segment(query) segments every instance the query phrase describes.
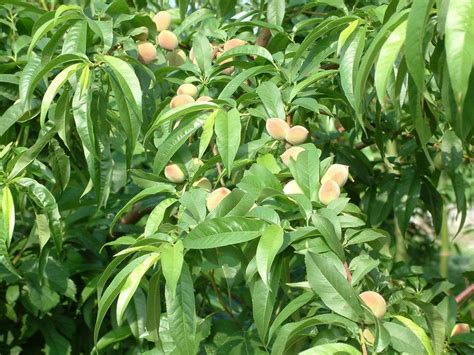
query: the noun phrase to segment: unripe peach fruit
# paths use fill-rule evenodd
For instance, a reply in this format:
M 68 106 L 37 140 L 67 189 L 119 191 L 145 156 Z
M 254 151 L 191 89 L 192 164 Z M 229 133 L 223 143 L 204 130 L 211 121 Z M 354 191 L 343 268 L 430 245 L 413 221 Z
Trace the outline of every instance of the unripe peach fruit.
M 284 140 L 287 135 L 290 128 L 286 121 L 282 119 L 276 118 L 271 118 L 266 120 L 266 129 L 267 131 L 273 139 L 280 140 Z
M 186 59 L 186 55 L 184 51 L 180 49 L 173 51 L 168 53 L 166 57 L 168 61 L 169 65 L 175 66 L 179 66 L 185 63 Z
M 225 43 L 223 48 L 224 50 L 224 52 L 237 47 L 242 46 L 247 44 L 247 42 L 237 38 L 229 40 L 226 42 Z
M 212 186 L 210 182 L 206 177 L 202 177 L 194 182 L 193 185 L 195 187 L 203 188 L 204 190 L 209 191 L 212 189 Z
M 154 23 L 155 21 L 157 31 L 161 31 L 166 30 L 170 27 L 171 23 L 171 15 L 166 11 L 159 11 L 153 18 Z
M 174 108 L 187 104 L 193 103 L 196 101 L 191 96 L 184 94 L 174 96 L 170 103 L 170 107 L 173 108 Z
M 296 160 L 298 155 L 302 152 L 304 151 L 304 149 L 300 147 L 296 146 L 294 147 L 292 147 L 286 150 L 280 157 L 283 163 L 287 166 L 289 165 L 290 159 L 292 159 Z
M 327 205 L 331 202 L 339 197 L 340 193 L 340 189 L 338 184 L 332 180 L 326 180 L 321 186 L 319 192 L 319 201 L 325 205 Z
M 177 90 L 177 94 L 180 95 L 184 94 L 187 95 L 188 95 L 194 98 L 197 96 L 198 92 L 198 90 L 196 86 L 192 84 L 188 83 L 187 83 L 180 85 L 180 86 Z
M 139 43 L 137 47 L 138 51 L 138 58 L 141 62 L 145 64 L 149 64 L 156 60 L 157 56 L 157 52 L 155 47 L 152 43 L 148 42 L 141 42 L 143 43 Z
M 283 191 L 285 195 L 294 194 L 304 194 L 303 192 L 295 180 L 292 180 L 285 184 Z
M 215 190 L 208 195 L 207 201 L 206 206 L 207 204 L 207 209 L 210 211 L 214 210 L 226 196 L 230 194 L 231 192 L 230 190 L 224 187 L 222 187 Z
M 469 324 L 465 323 L 457 323 L 453 328 L 451 335 L 451 337 L 459 334 L 468 333 L 470 332 L 470 328 Z
M 161 48 L 172 51 L 175 50 L 178 46 L 178 38 L 173 32 L 166 30 L 161 31 L 157 37 L 157 39 L 158 43 Z
M 165 176 L 170 182 L 177 183 L 181 183 L 185 180 L 185 176 L 183 172 L 178 165 L 174 164 L 169 164 L 171 165 L 166 166 L 164 172 Z
M 384 299 L 379 293 L 372 291 L 364 291 L 366 292 L 362 292 L 359 296 L 366 305 L 373 313 L 378 319 L 382 319 L 384 316 L 386 312 L 386 303 Z
M 367 343 L 372 344 L 374 344 L 375 338 L 372 332 L 369 328 L 365 328 L 362 333 L 363 336 Z
M 301 144 L 305 142 L 308 136 L 308 131 L 305 127 L 298 125 L 290 128 L 288 132 L 287 131 L 286 139 L 290 144 L 295 145 Z
M 204 102 L 208 102 L 213 100 L 214 99 L 209 96 L 202 96 L 200 97 L 195 101 L 198 102 L 202 103 Z
M 340 164 L 332 164 L 327 170 L 321 180 L 322 184 L 323 183 L 329 180 L 332 180 L 337 183 L 340 187 L 344 186 L 347 181 L 349 173 L 349 166 Z

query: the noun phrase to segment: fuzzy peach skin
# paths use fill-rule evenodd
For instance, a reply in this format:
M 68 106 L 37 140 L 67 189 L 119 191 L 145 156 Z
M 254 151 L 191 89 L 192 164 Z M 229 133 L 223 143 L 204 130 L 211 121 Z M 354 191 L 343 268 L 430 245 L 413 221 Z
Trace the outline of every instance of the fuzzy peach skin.
M 378 319 L 382 319 L 384 316 L 386 312 L 386 304 L 385 300 L 379 293 L 372 291 L 364 291 L 366 292 L 362 292 L 359 296 L 366 305 L 373 313 Z
M 284 163 L 287 167 L 291 159 L 296 160 L 298 155 L 302 152 L 304 151 L 304 149 L 300 147 L 296 146 L 295 147 L 291 147 L 287 149 L 284 153 L 280 155 L 280 157 L 283 163 Z
M 207 208 L 209 211 L 213 211 L 220 204 L 223 199 L 231 193 L 231 191 L 224 187 L 222 187 L 215 190 L 208 195 L 206 203 Z
M 160 32 L 164 30 L 168 30 L 171 24 L 171 15 L 166 11 L 159 11 L 153 18 L 154 23 L 155 21 L 157 31 Z
M 171 164 L 167 166 L 166 166 L 164 170 L 164 174 L 167 179 L 171 182 L 176 183 L 181 183 L 185 181 L 185 176 L 183 172 L 179 167 L 179 166 L 175 164 Z
M 185 63 L 187 57 L 184 51 L 180 49 L 178 49 L 171 52 L 168 52 L 166 56 L 169 65 L 174 66 L 180 66 Z
M 309 132 L 305 127 L 298 125 L 290 128 L 288 132 L 287 131 L 286 140 L 287 142 L 293 145 L 298 145 L 304 143 L 307 139 Z
M 242 46 L 247 44 L 247 42 L 237 38 L 229 40 L 226 42 L 225 43 L 223 48 L 224 52 L 237 47 Z
M 172 98 L 170 105 L 171 108 L 175 108 L 186 104 L 194 103 L 195 101 L 192 96 L 181 94 L 183 95 L 178 95 Z
M 349 174 L 349 166 L 340 164 L 332 164 L 328 169 L 322 178 L 321 181 L 323 183 L 329 180 L 332 180 L 336 182 L 339 186 L 340 187 L 344 186 L 347 181 Z
M 319 201 L 325 205 L 327 205 L 331 202 L 336 199 L 340 196 L 340 189 L 337 183 L 331 180 L 328 180 L 321 185 L 319 192 Z
M 157 41 L 160 47 L 167 50 L 172 51 L 173 51 L 177 48 L 179 43 L 178 40 L 177 36 L 172 32 L 167 30 L 162 30 L 157 37 Z
M 285 195 L 296 194 L 304 194 L 303 192 L 295 180 L 291 180 L 287 183 L 286 183 L 283 189 L 283 191 Z
M 200 103 L 212 101 L 213 99 L 212 97 L 208 96 L 203 96 L 199 97 L 196 101 L 196 102 Z
M 452 332 L 451 333 L 451 337 L 460 334 L 468 333 L 470 332 L 470 328 L 469 324 L 465 323 L 457 323 L 453 328 Z
M 178 89 L 177 90 L 177 94 L 179 95 L 183 94 L 188 95 L 194 98 L 196 98 L 197 94 L 198 94 L 198 90 L 196 86 L 192 84 L 188 83 L 183 83 L 185 84 L 180 85 Z
M 270 118 L 266 120 L 266 129 L 269 134 L 273 139 L 280 140 L 284 140 L 286 137 L 288 133 L 290 128 L 286 121 L 282 119 L 276 118 Z
M 137 45 L 138 54 L 138 59 L 144 64 L 150 64 L 156 60 L 157 56 L 157 52 L 155 47 L 152 43 L 148 42 L 142 42 Z

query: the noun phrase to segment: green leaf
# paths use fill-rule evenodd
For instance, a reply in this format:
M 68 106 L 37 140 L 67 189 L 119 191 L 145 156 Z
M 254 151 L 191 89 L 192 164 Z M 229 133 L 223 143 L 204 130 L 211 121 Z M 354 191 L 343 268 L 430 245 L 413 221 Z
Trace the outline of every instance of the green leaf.
M 159 334 L 161 311 L 161 302 L 160 279 L 160 272 L 158 271 L 150 278 L 147 297 L 146 316 L 146 328 L 148 332 L 151 336 L 154 342 L 159 342 Z
M 380 50 L 378 59 L 375 65 L 375 86 L 379 102 L 384 106 L 385 100 L 385 94 L 390 75 L 393 73 L 393 66 L 404 43 L 405 39 L 407 21 L 404 21 L 396 28 L 390 34 Z
M 326 344 L 318 345 L 306 350 L 299 353 L 299 355 L 330 355 L 337 354 L 358 355 L 362 353 L 352 346 L 347 344 L 341 343 L 332 343 L 330 344 Z
M 212 52 L 213 48 L 206 37 L 199 33 L 198 33 L 193 36 L 193 52 L 198 65 L 201 71 L 204 75 L 208 75 L 212 69 L 212 65 L 211 61 L 212 57 Z
M 171 293 L 169 287 L 165 288 L 166 305 L 170 330 L 171 335 L 179 354 L 195 354 L 199 345 L 196 334 L 197 326 L 193 283 L 188 266 L 185 262 L 180 273 L 181 275 L 178 282 L 175 297 Z
M 74 53 L 81 53 L 86 54 L 87 38 L 87 32 L 88 28 L 87 21 L 79 20 L 71 26 L 68 31 L 64 37 L 64 40 L 61 54 Z
M 18 187 L 26 192 L 29 198 L 40 208 L 45 212 L 48 218 L 49 225 L 57 251 L 59 252 L 62 248 L 63 234 L 63 228 L 60 213 L 55 199 L 51 192 L 44 186 L 32 179 L 28 178 L 20 178 L 14 181 Z
M 413 332 L 421 342 L 428 355 L 434 355 L 434 352 L 430 340 L 423 329 L 421 327 L 411 320 L 405 317 L 399 315 L 397 316 L 393 316 Z
M 4 266 L 7 271 L 8 269 L 8 271 L 19 279 L 21 279 L 20 275 L 15 268 L 10 259 L 7 246 L 5 240 L 1 239 L 0 240 L 0 264 Z
M 198 158 L 202 158 L 205 152 L 209 145 L 213 135 L 214 130 L 214 126 L 217 114 L 221 111 L 214 110 L 207 118 L 204 123 L 202 127 L 202 132 L 199 141 L 199 151 Z
M 125 257 L 121 257 L 113 260 L 113 267 L 108 266 L 107 277 L 101 278 L 98 284 L 98 292 L 99 298 L 97 316 L 94 328 L 94 341 L 96 345 L 101 325 L 109 309 L 116 298 L 119 294 L 128 276 L 132 271 L 149 257 L 149 255 L 144 255 L 135 259 L 129 263 L 123 268 L 120 271 L 114 278 L 102 295 L 102 288 L 110 274 L 115 268 Z
M 290 160 L 289 168 L 294 178 L 307 197 L 312 201 L 317 201 L 317 194 L 319 190 L 319 169 L 320 171 L 319 163 L 321 151 L 312 144 L 305 144 L 305 145 L 300 146 L 306 150 L 298 154 L 296 161 Z
M 21 154 L 7 178 L 7 180 L 12 180 L 21 174 L 36 158 L 47 144 L 57 132 L 57 127 L 53 124 L 49 124 L 45 126 L 45 132 L 39 136 L 36 142 L 28 149 Z
M 228 175 L 230 176 L 235 157 L 239 148 L 241 139 L 241 130 L 240 113 L 235 109 L 233 109 L 228 112 L 223 111 L 219 111 L 216 117 L 215 126 L 216 139 L 217 147 L 222 158 L 224 164 L 228 171 Z
M 171 296 L 174 297 L 175 295 L 176 289 L 183 263 L 184 259 L 184 250 L 182 241 L 178 240 L 175 244 L 163 244 L 161 248 L 161 261 L 162 271 L 166 281 L 166 286 L 169 290 Z
M 102 350 L 106 348 L 111 345 L 126 339 L 132 335 L 129 325 L 123 325 L 113 329 L 104 335 L 99 339 L 95 348 L 97 351 Z
M 5 185 L 0 191 L 1 200 L 0 211 L 0 237 L 5 243 L 8 248 L 11 243 L 12 238 L 15 225 L 15 207 L 12 194 L 9 187 Z
M 267 17 L 268 23 L 277 25 L 281 25 L 283 21 L 285 14 L 285 1 L 283 0 L 270 0 L 268 1 L 267 10 Z
M 285 119 L 286 117 L 285 110 L 281 95 L 281 90 L 273 82 L 269 81 L 265 81 L 257 87 L 256 92 L 261 100 L 264 106 L 265 110 L 267 114 L 267 118 L 278 118 Z
M 463 148 L 461 139 L 452 131 L 446 131 L 443 136 L 441 146 L 441 155 L 444 167 L 447 171 L 451 173 L 455 173 L 458 168 L 462 163 L 464 159 L 463 152 Z
M 172 132 L 158 148 L 158 151 L 155 157 L 153 167 L 153 172 L 158 175 L 165 167 L 169 161 L 182 145 L 186 143 L 189 137 L 191 137 L 204 123 L 204 118 L 196 118 L 172 131 Z
M 150 253 L 145 260 L 135 267 L 131 273 L 128 276 L 120 291 L 117 302 L 116 315 L 118 324 L 121 324 L 123 315 L 132 297 L 136 291 L 140 283 L 142 278 L 149 269 L 158 261 L 160 257 L 160 253 Z
M 425 63 L 424 56 L 423 40 L 426 32 L 426 24 L 431 10 L 433 6 L 434 0 L 422 0 L 413 2 L 407 21 L 407 35 L 404 49 L 407 66 L 410 73 L 419 91 L 424 92 Z
M 287 304 L 275 318 L 269 330 L 268 335 L 268 340 L 271 340 L 276 331 L 280 328 L 281 324 L 292 315 L 299 310 L 308 303 L 314 298 L 314 294 L 311 292 L 305 292 L 300 295 Z
M 121 208 L 112 221 L 109 229 L 111 232 L 114 226 L 122 215 L 126 211 L 134 204 L 139 201 L 152 195 L 155 195 L 162 192 L 167 193 L 173 193 L 175 189 L 171 185 L 160 183 L 156 183 L 154 186 L 144 189 L 131 199 Z
M 148 218 L 145 226 L 144 237 L 148 237 L 157 231 L 163 220 L 167 208 L 174 204 L 178 200 L 174 198 L 167 198 L 162 201 L 153 209 Z
M 363 51 L 366 38 L 366 27 L 361 27 L 349 36 L 341 50 L 341 55 L 339 72 L 341 79 L 341 85 L 345 95 L 354 110 L 356 106 L 354 94 L 356 78 L 358 71 L 359 64 Z
M 250 78 L 255 77 L 260 74 L 264 73 L 271 74 L 275 74 L 275 67 L 268 65 L 263 66 L 258 66 L 252 67 L 243 71 L 234 77 L 232 79 L 224 88 L 221 92 L 218 98 L 223 100 L 231 98 L 232 96 L 245 81 Z
M 274 265 L 274 267 L 268 287 L 261 279 L 258 279 L 253 283 L 251 297 L 252 295 L 252 305 L 253 317 L 256 324 L 257 331 L 262 343 L 265 343 L 267 336 L 268 329 L 272 316 L 276 298 L 278 293 L 281 269 L 281 263 L 279 263 Z
M 446 17 L 445 34 L 445 45 L 447 60 L 447 66 L 454 94 L 458 107 L 458 111 L 460 111 L 468 88 L 469 77 L 474 63 L 474 3 L 470 0 L 450 0 Z
M 283 229 L 278 225 L 268 225 L 265 229 L 259 241 L 256 252 L 256 259 L 257 269 L 265 285 L 269 288 L 270 273 L 271 267 L 276 256 L 280 248 L 283 244 Z
M 217 63 L 222 63 L 225 59 L 234 57 L 239 56 L 255 56 L 263 58 L 273 63 L 273 58 L 270 52 L 266 49 L 262 47 L 254 45 L 242 45 L 244 46 L 239 46 L 224 52 L 222 55 L 217 58 Z
M 315 214 L 312 219 L 313 224 L 322 236 L 329 247 L 339 258 L 341 260 L 345 260 L 344 250 L 341 243 L 339 238 L 336 232 L 336 230 L 333 224 L 329 219 L 318 214 Z
M 195 227 L 183 241 L 185 249 L 207 249 L 242 243 L 259 237 L 263 232 L 266 225 L 263 221 L 251 219 L 243 217 L 221 217 L 207 220 Z
M 397 189 L 395 190 L 394 203 L 394 208 L 400 230 L 404 235 L 409 225 L 409 221 L 418 202 L 421 188 L 421 182 L 416 172 L 412 169 L 403 169 L 401 172 L 401 178 L 397 185 Z
M 355 290 L 351 287 L 345 276 L 335 264 L 336 260 L 326 256 L 329 254 L 315 254 L 308 252 L 305 257 L 307 274 L 308 280 L 312 289 L 322 300 L 326 306 L 334 312 L 350 319 L 355 320 L 360 319 L 363 314 L 363 310 Z

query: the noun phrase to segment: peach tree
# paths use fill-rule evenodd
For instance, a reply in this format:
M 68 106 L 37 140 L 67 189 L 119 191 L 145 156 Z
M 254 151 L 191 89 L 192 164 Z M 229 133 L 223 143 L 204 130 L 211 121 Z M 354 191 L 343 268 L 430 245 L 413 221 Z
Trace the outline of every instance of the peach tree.
M 217 354 L 356 354 L 381 353 L 435 354 L 472 352 L 472 263 L 455 244 L 457 236 L 468 238 L 472 193 L 474 61 L 474 7 L 470 0 L 370 1 L 287 1 L 190 1 L 100 0 L 59 2 L 3 0 L 0 6 L 0 195 L 0 353 L 72 353 Z M 457 224 L 451 228 L 450 210 L 455 209 Z

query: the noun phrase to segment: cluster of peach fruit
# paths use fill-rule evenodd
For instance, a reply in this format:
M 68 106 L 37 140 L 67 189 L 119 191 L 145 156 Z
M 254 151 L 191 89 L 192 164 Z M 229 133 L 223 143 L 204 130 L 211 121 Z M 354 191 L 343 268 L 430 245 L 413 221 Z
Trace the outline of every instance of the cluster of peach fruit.
M 159 33 L 156 39 L 156 41 L 160 47 L 176 54 L 174 51 L 178 48 L 179 41 L 177 36 L 171 31 L 169 29 L 171 25 L 171 15 L 166 11 L 159 11 L 153 18 L 156 28 Z M 147 35 L 143 37 L 137 47 L 138 51 L 138 59 L 145 64 L 150 64 L 157 59 L 157 52 L 155 46 L 150 42 L 146 40 Z
M 212 98 L 208 96 L 202 96 L 197 99 L 198 93 L 198 88 L 194 85 L 190 83 L 185 83 L 180 85 L 176 92 L 176 96 L 173 97 L 170 103 L 170 108 L 175 108 L 183 105 L 190 104 L 196 102 L 207 102 L 212 100 Z
M 376 318 L 381 319 L 383 318 L 386 312 L 386 308 L 387 308 L 385 299 L 378 293 L 374 291 L 366 291 L 359 294 L 359 296 L 367 307 L 369 308 Z M 369 328 L 365 328 L 362 333 L 362 334 L 365 339 L 369 344 L 373 344 L 375 340 L 374 334 L 372 332 Z
M 321 203 L 327 205 L 331 202 L 339 197 L 341 192 L 341 189 L 347 181 L 349 174 L 349 168 L 347 165 L 339 164 L 332 164 L 327 170 L 321 180 L 321 185 L 318 196 Z M 301 147 L 295 146 L 286 150 L 280 157 L 282 161 L 285 165 L 289 165 L 290 159 L 296 160 L 299 154 L 305 150 Z M 284 187 L 284 194 L 304 194 L 295 180 L 290 180 Z
M 179 42 L 178 38 L 175 33 L 169 30 L 172 20 L 171 15 L 166 11 L 159 11 L 153 18 L 156 28 L 159 33 L 156 39 L 156 43 L 163 49 L 168 51 L 166 57 L 169 64 L 173 66 L 179 66 L 185 63 L 187 56 L 183 49 L 178 48 Z M 140 41 L 137 46 L 138 54 L 138 59 L 144 64 L 150 64 L 157 60 L 157 53 L 155 45 L 148 41 L 148 31 L 145 27 L 143 34 L 135 38 Z M 247 42 L 237 38 L 226 41 L 223 46 L 215 45 L 211 45 L 210 59 L 212 60 L 217 58 L 230 49 L 247 44 Z M 223 69 L 223 74 L 231 75 L 234 70 L 233 66 Z M 193 63 L 197 62 L 192 48 L 189 52 L 189 58 Z M 232 57 L 222 61 L 222 64 L 232 60 Z

